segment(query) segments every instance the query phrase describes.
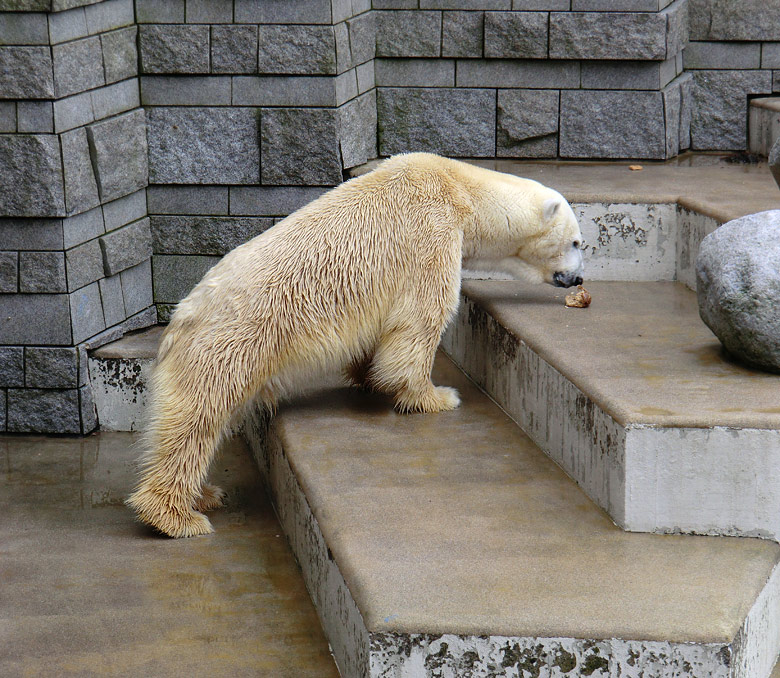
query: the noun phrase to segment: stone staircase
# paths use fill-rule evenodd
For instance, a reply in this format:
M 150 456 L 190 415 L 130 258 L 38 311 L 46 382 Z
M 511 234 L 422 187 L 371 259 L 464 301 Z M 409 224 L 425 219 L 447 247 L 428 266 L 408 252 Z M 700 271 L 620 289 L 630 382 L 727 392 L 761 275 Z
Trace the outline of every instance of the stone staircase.
M 499 280 L 464 280 L 461 310 L 444 338 L 433 378 L 460 390 L 464 404 L 456 412 L 426 416 L 397 416 L 386 398 L 343 389 L 322 392 L 283 407 L 272 422 L 256 414 L 246 422 L 245 436 L 269 487 L 285 533 L 295 553 L 343 677 L 481 676 L 768 677 L 780 649 L 780 428 L 776 379 L 728 362 L 697 315 L 692 265 L 701 237 L 727 219 L 780 203 L 768 171 L 704 167 L 689 185 L 676 166 L 666 174 L 652 166 L 630 186 L 628 169 L 528 164 L 515 170 L 564 190 L 582 219 L 593 278 L 624 278 L 586 284 L 594 299 L 590 309 L 565 309 L 562 290 Z M 129 336 L 92 353 L 89 368 L 102 427 L 123 430 L 139 429 L 159 328 Z M 597 175 L 614 177 L 610 194 L 592 192 L 587 185 Z

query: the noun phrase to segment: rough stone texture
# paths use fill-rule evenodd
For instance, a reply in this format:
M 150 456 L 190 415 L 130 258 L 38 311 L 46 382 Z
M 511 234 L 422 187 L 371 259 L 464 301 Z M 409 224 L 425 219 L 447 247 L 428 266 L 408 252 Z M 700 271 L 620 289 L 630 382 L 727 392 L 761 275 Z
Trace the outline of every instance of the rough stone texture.
M 495 155 L 496 98 L 492 90 L 476 89 L 379 88 L 377 95 L 379 153 L 383 156 L 406 151 L 428 151 L 458 157 L 489 157 Z
M 701 70 L 693 73 L 693 117 L 691 123 L 691 146 L 693 150 L 745 150 L 747 142 L 747 107 L 749 94 L 770 93 L 772 88 L 772 80 L 770 71 L 737 71 Z
M 663 98 L 661 92 L 630 92 L 586 91 L 561 91 L 560 157 L 584 158 L 664 158 L 666 153 L 666 133 L 664 121 Z
M 441 45 L 442 12 L 416 11 L 377 11 L 376 56 L 395 57 L 436 57 L 440 55 Z
M 135 25 L 130 27 L 106 33 L 100 36 L 102 47 L 105 78 L 107 84 L 137 76 L 138 66 L 136 39 L 138 30 Z
M 0 387 L 19 387 L 24 386 L 24 356 L 22 347 L 4 346 L 0 346 Z
M 81 419 L 81 433 L 86 435 L 98 427 L 98 420 L 96 406 L 93 395 L 93 390 L 91 385 L 87 384 L 78 389 L 79 399 L 79 407 Z
M 27 347 L 25 351 L 26 367 L 25 386 L 35 388 L 70 388 L 78 386 L 78 357 L 76 348 L 54 347 Z
M 151 216 L 151 227 L 153 250 L 155 254 L 172 254 L 185 255 L 196 254 L 221 256 L 271 227 L 273 220 L 269 217 L 207 217 L 185 216 Z
M 776 273 L 780 268 L 780 209 L 746 216 L 727 223 L 703 239 L 696 262 L 697 291 L 700 315 L 730 354 L 751 365 L 774 372 L 780 372 L 780 309 L 775 301 L 780 297 L 780 279 Z
M 478 58 L 483 57 L 484 12 L 447 11 L 442 14 L 442 41 L 441 56 L 446 57 L 467 57 Z
M 69 215 L 83 212 L 99 205 L 100 200 L 87 137 L 87 133 L 84 128 L 78 128 L 61 135 L 66 210 Z M 121 164 L 121 159 L 112 156 L 111 162 L 115 164 Z
M 559 92 L 554 90 L 499 90 L 498 95 L 497 124 L 497 145 L 496 154 L 501 157 L 556 157 L 558 148 L 558 126 Z
M 258 69 L 260 73 L 299 74 L 336 74 L 335 40 L 333 28 L 328 26 L 265 25 L 259 27 L 259 42 Z
M 18 291 L 19 265 L 19 253 L 8 251 L 0 251 L 0 293 L 14 293 Z
M 274 185 L 335 185 L 342 181 L 342 168 L 338 142 L 338 121 L 336 111 L 329 109 L 290 109 L 264 110 L 261 123 L 262 183 Z
M 81 429 L 79 412 L 78 389 L 56 390 L 22 389 L 8 389 L 8 416 L 7 427 L 9 432 L 43 432 L 80 433 Z
M 548 14 L 544 12 L 486 12 L 484 20 L 484 49 L 486 58 L 546 58 L 548 51 Z
M 65 255 L 65 260 L 67 272 L 68 291 L 76 290 L 105 276 L 101 250 L 98 240 L 91 240 L 83 244 L 68 250 Z
M 13 133 L 17 131 L 16 103 L 13 101 L 0 101 L 0 133 Z
M 138 42 L 141 68 L 144 73 L 209 73 L 209 27 L 201 25 L 141 25 L 139 29 Z
M 104 84 L 104 76 L 102 54 L 100 38 L 96 36 L 52 46 L 53 67 L 56 98 L 59 98 L 94 88 Z
M 158 303 L 177 303 L 188 294 L 191 289 L 201 280 L 207 271 L 219 261 L 219 257 L 205 256 L 154 255 L 153 263 L 154 301 Z
M 69 295 L 73 338 L 72 343 L 77 344 L 103 331 L 106 327 L 102 309 L 99 286 L 96 281 Z
M 17 115 L 18 127 L 17 131 L 21 133 L 51 133 L 54 131 L 53 124 L 53 108 L 51 102 L 25 101 L 19 101 L 17 105 Z
M 255 110 L 244 108 L 227 109 L 198 107 L 186 108 L 150 108 L 148 115 L 149 165 L 150 182 L 161 184 L 250 184 L 259 182 L 260 156 L 258 142 L 258 116 Z M 270 110 L 266 115 L 272 117 Z
M 67 294 L 36 294 L 32 295 L 16 294 L 2 294 L 0 298 L 0 344 L 9 345 L 71 345 L 70 319 Z M 19 318 L 24 318 L 24 322 L 19 322 Z
M 581 13 L 551 13 L 550 18 L 550 57 L 565 59 L 617 59 L 662 60 L 667 58 L 666 37 L 667 19 L 659 13 L 621 13 L 583 12 Z
M 376 95 L 372 92 L 356 98 L 339 108 L 340 144 L 343 168 L 350 168 L 364 163 L 377 156 L 376 133 L 377 121 Z
M 772 147 L 769 154 L 768 161 L 770 169 L 775 180 L 780 188 L 780 139 L 779 137 Z
M 125 320 L 128 315 L 125 308 L 122 291 L 121 278 L 119 274 L 99 280 L 99 284 L 103 313 L 106 325 L 109 327 L 120 323 Z
M 349 42 L 352 60 L 353 65 L 359 65 L 367 62 L 374 58 L 376 50 L 376 34 L 377 30 L 376 21 L 376 15 L 372 12 L 367 12 L 347 21 L 346 23 L 349 35 Z
M 20 252 L 19 257 L 19 291 L 23 293 L 50 293 L 65 292 L 67 288 L 65 270 L 65 255 L 61 252 Z
M 0 45 L 49 45 L 49 39 L 47 15 L 42 13 L 20 14 L 10 14 L 4 14 L 0 23 Z
M 0 192 L 0 214 L 7 216 L 62 216 L 65 211 L 65 204 L 60 147 L 58 137 L 51 135 L 0 135 L 0 183 L 4 187 Z
M 120 277 L 125 310 L 128 316 L 134 315 L 151 306 L 153 302 L 152 283 L 151 260 L 147 260 L 135 266 L 126 269 L 120 273 Z
M 88 127 L 89 144 L 93 163 L 96 168 L 97 182 L 101 200 L 108 201 L 121 197 L 145 187 L 148 182 L 147 147 L 147 134 L 144 111 L 139 109 L 129 113 L 96 123 Z
M 152 253 L 152 242 L 149 218 L 147 217 L 102 236 L 99 240 L 103 258 L 103 262 L 106 275 L 113 275 L 129 267 L 134 266 L 151 257 Z
M 258 57 L 258 31 L 256 26 L 213 26 L 211 32 L 211 71 L 215 73 L 253 73 L 257 71 Z
M 765 2 L 761 0 L 740 0 L 740 2 L 731 2 L 727 0 L 690 0 L 691 26 L 692 39 L 697 40 L 756 41 L 765 40 L 769 41 L 780 40 L 780 5 L 774 2 Z
M 31 99 L 50 98 L 54 96 L 54 83 L 50 48 L 46 46 L 15 46 L 11 47 L 0 47 L 0 99 Z

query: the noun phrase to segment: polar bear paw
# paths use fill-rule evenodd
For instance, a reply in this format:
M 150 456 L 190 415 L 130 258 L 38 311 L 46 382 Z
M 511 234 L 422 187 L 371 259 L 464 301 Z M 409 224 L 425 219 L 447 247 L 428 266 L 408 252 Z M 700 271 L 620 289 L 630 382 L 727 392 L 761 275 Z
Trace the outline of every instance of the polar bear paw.
M 206 516 L 188 506 L 181 506 L 172 502 L 171 498 L 148 490 L 139 490 L 128 498 L 127 504 L 135 509 L 137 516 L 140 521 L 173 538 L 189 537 L 209 534 L 214 531 L 210 522 Z
M 214 510 L 223 506 L 226 495 L 225 491 L 216 486 L 204 483 L 201 488 L 201 496 L 197 498 L 194 503 L 194 508 L 201 512 Z
M 423 413 L 431 413 L 454 410 L 460 405 L 460 399 L 456 389 L 449 387 L 432 387 L 421 394 L 404 393 L 399 395 L 396 400 L 396 408 L 399 412 L 406 413 L 416 412 Z

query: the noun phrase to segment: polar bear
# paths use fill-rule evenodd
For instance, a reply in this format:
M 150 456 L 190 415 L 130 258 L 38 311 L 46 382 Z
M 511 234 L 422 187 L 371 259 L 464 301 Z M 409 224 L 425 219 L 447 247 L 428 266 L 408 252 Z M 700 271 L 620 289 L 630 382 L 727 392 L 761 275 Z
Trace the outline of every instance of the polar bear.
M 433 386 L 430 375 L 439 341 L 458 304 L 462 261 L 484 270 L 485 259 L 526 279 L 567 287 L 582 282 L 581 232 L 570 206 L 559 193 L 536 182 L 426 153 L 411 153 L 388 158 L 374 170 L 334 188 L 258 236 L 225 255 L 178 306 L 161 341 L 152 392 L 152 415 L 140 483 L 128 501 L 141 520 L 173 538 L 211 533 L 211 524 L 202 512 L 221 505 L 223 493 L 204 482 L 219 443 L 243 408 L 256 401 L 270 408 L 311 382 L 313 373 L 341 370 L 354 382 L 392 395 L 398 412 L 437 412 L 456 408 L 460 401 L 455 389 Z

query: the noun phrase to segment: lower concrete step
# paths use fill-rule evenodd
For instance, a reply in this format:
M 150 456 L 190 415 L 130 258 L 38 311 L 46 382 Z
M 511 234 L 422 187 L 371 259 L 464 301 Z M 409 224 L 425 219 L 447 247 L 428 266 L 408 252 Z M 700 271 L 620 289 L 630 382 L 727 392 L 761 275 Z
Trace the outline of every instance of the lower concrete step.
M 458 411 L 433 415 L 397 416 L 386 398 L 343 389 L 316 395 L 281 409 L 272 423 L 258 413 L 247 422 L 246 437 L 267 480 L 282 524 L 298 560 L 344 677 L 533 676 L 767 678 L 780 647 L 780 547 L 769 540 L 627 533 L 617 527 L 519 428 L 448 360 L 442 357 L 435 366 L 434 381 L 459 388 L 464 403 Z
M 780 136 L 780 97 L 762 97 L 751 100 L 749 110 L 749 151 L 767 158 L 772 147 Z
M 678 283 L 589 282 L 593 303 L 587 310 L 564 307 L 565 290 L 510 281 L 464 281 L 461 310 L 442 341 L 446 351 L 615 521 L 625 529 L 652 532 L 740 535 L 780 539 L 780 408 L 777 401 L 778 377 L 736 365 L 722 354 L 719 343 L 699 318 L 695 293 Z

